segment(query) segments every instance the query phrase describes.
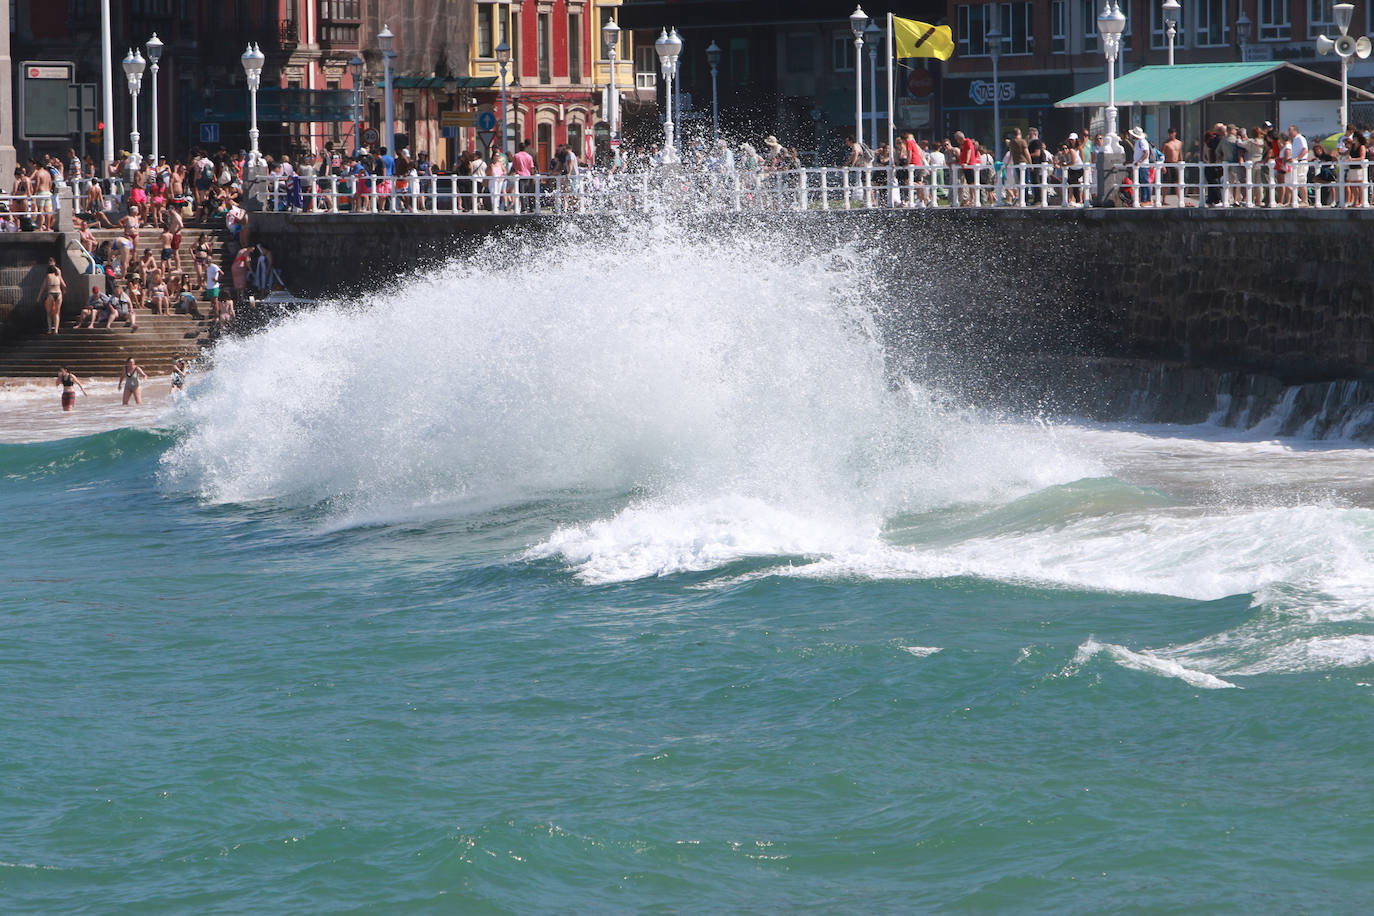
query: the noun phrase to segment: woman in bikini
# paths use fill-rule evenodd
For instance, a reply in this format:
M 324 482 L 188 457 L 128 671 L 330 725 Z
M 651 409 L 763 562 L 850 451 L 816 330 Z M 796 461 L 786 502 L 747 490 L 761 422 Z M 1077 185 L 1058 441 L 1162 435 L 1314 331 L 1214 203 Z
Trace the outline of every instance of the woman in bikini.
M 151 274 L 147 290 L 147 305 L 154 314 L 163 315 L 170 314 L 170 308 L 167 283 L 163 280 L 163 272 L 159 269 L 155 269 Z
M 128 241 L 130 252 L 133 257 L 137 257 L 138 238 L 141 222 L 140 216 L 141 210 L 138 204 L 131 204 L 128 211 L 127 215 L 120 220 L 120 225 L 124 236 Z
M 64 412 L 69 412 L 73 409 L 76 398 L 76 389 L 80 388 L 82 395 L 88 395 L 80 380 L 63 365 L 60 370 L 55 383 L 62 387 L 61 404 Z
M 146 372 L 137 366 L 134 358 L 130 357 L 126 361 L 122 376 L 117 387 L 124 390 L 123 405 L 127 406 L 131 397 L 137 405 L 142 405 L 140 383 L 148 378 Z
M 53 259 L 49 259 L 49 264 L 43 282 L 41 297 L 47 320 L 47 334 L 59 334 L 61 306 L 66 287 L 65 280 Z
M 193 258 L 196 277 L 196 288 L 201 289 L 205 288 L 206 269 L 210 261 L 210 249 L 206 233 L 202 233 L 193 249 Z

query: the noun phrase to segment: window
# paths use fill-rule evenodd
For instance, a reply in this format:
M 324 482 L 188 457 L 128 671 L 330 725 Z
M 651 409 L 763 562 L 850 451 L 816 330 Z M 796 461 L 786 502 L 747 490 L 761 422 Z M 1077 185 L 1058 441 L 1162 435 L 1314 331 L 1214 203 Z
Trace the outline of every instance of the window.
M 634 48 L 636 77 L 636 89 L 643 90 L 651 90 L 656 87 L 657 73 L 657 57 L 655 47 L 648 45 Z
M 1083 52 L 1097 52 L 1099 48 L 1099 35 L 1096 21 L 1099 9 L 1092 0 L 1080 0 L 1080 6 L 1083 24 Z
M 1001 3 L 1001 30 L 1003 34 L 1003 53 L 1009 55 L 1021 55 L 1030 54 L 1034 48 L 1031 3 L 1027 2 Z
M 729 46 L 729 69 L 730 79 L 737 85 L 749 84 L 750 79 L 750 64 L 747 40 L 740 38 L 731 38 Z
M 1259 40 L 1288 40 L 1291 36 L 1291 24 L 1288 0 L 1260 0 L 1259 5 L 1260 20 L 1259 25 Z
M 582 44 L 581 15 L 570 13 L 568 23 L 569 67 L 569 79 L 572 84 L 580 84 L 582 75 Z
M 547 172 L 553 150 L 553 126 L 549 122 L 538 123 L 536 130 L 537 143 L 536 154 L 539 172 Z M 541 18 L 549 14 L 540 14 Z
M 551 81 L 551 45 L 552 41 L 551 24 L 551 14 L 546 12 L 538 13 L 537 44 L 538 76 L 539 81 L 546 84 Z
M 1226 46 L 1229 38 L 1229 25 L 1227 19 L 1227 0 L 1197 0 L 1196 44 L 1200 47 L 1209 47 Z
M 1162 7 L 1162 3 L 1150 3 L 1151 27 L 1150 46 L 1157 49 L 1168 48 L 1168 40 Z M 1176 14 L 1176 33 L 1174 39 L 1175 48 L 1182 47 L 1187 33 L 1184 25 L 1186 5 Z
M 481 2 L 477 4 L 477 49 L 478 57 L 491 59 L 495 56 L 495 47 L 504 40 L 509 46 L 509 24 L 510 6 L 506 3 Z
M 832 67 L 835 72 L 850 72 L 854 70 L 855 50 L 852 34 L 834 35 L 832 42 Z
M 1067 50 L 1066 0 L 1052 0 L 1050 12 L 1051 49 L 1052 53 L 1062 53 Z
M 978 56 L 987 54 L 985 39 L 989 6 L 985 4 L 963 5 L 958 7 L 958 53 L 963 56 Z
M 814 72 L 814 43 L 811 35 L 789 35 L 786 39 L 785 45 L 786 73 L 796 75 L 809 74 Z
M 1335 25 L 1333 11 L 1333 0 L 1308 0 L 1308 38 L 1313 39 L 1322 34 L 1333 35 L 1338 31 Z
M 1031 5 L 1027 2 L 999 3 L 1000 24 L 999 29 L 1002 34 L 1002 54 L 1007 55 L 1022 55 L 1032 53 L 1034 46 Z M 992 48 L 985 38 L 993 23 L 993 8 L 991 4 L 965 5 L 959 7 L 959 52 L 964 55 L 973 56 L 988 55 Z
M 360 21 L 359 0 L 319 0 L 319 15 L 322 20 L 337 21 Z

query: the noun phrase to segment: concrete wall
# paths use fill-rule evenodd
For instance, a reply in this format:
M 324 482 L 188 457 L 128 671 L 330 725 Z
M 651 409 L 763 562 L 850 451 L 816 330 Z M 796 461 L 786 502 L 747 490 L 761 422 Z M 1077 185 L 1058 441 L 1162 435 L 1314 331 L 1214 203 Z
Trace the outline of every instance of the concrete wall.
M 38 298 L 49 257 L 61 257 L 65 247 L 64 236 L 60 233 L 0 233 L 0 345 L 8 343 L 16 337 L 32 331 L 42 332 L 45 322 Z M 69 284 L 68 302 L 72 302 L 70 286 L 74 278 L 72 274 L 64 274 Z
M 957 362 L 968 371 L 1006 375 L 1019 352 L 1180 362 L 1264 374 L 1288 381 L 1374 377 L 1374 213 L 1356 211 L 1162 210 L 968 210 L 732 215 L 711 218 L 683 231 L 741 231 L 856 240 L 890 265 L 887 289 L 879 292 L 890 334 L 910 359 Z M 293 292 L 310 295 L 352 293 L 377 287 L 424 263 L 478 254 L 486 240 L 561 232 L 556 218 L 473 216 L 302 215 L 253 213 L 253 240 L 267 243 Z M 644 220 L 576 217 L 575 226 L 614 238 Z

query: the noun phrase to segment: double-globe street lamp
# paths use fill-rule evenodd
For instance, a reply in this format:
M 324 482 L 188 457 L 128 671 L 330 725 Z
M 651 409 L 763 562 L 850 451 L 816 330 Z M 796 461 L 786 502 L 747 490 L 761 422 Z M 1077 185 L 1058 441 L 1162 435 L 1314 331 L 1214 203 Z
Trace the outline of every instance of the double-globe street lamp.
M 616 69 L 620 32 L 620 28 L 614 19 L 608 18 L 602 28 L 603 45 L 609 64 L 609 83 L 606 114 L 609 124 L 610 138 L 613 143 L 619 143 L 619 101 L 616 80 Z
M 712 82 L 712 111 L 713 143 L 719 142 L 718 91 L 718 73 L 722 55 L 722 49 L 712 40 L 706 51 Z
M 255 175 L 262 163 L 262 157 L 259 148 L 259 130 L 257 124 L 257 94 L 260 84 L 265 55 L 256 44 L 250 43 L 240 58 L 245 74 L 250 95 L 250 128 L 249 132 L 250 148 L 247 166 L 249 171 Z
M 1180 14 L 1182 8 L 1178 0 L 1166 0 L 1162 5 L 1168 48 L 1168 65 L 1172 67 L 1175 63 L 1175 41 Z
M 356 52 L 347 64 L 353 81 L 354 102 L 354 155 L 357 156 L 360 146 L 362 91 L 362 85 L 365 62 L 360 53 Z
M 1115 0 L 1104 0 L 1103 12 L 1097 17 L 1098 30 L 1102 39 L 1104 52 L 1107 61 L 1108 79 L 1108 104 L 1105 110 L 1104 152 L 1114 155 L 1120 155 L 1124 152 L 1119 137 L 1118 113 L 1115 102 L 1115 64 L 1120 48 L 1120 41 L 1126 25 L 1126 19 Z
M 130 133 L 131 155 L 128 164 L 131 179 L 134 172 L 138 170 L 141 164 L 140 143 L 137 114 L 137 101 L 146 64 L 144 59 L 135 49 L 130 49 L 122 62 L 122 67 L 126 75 L 129 93 L 131 98 L 131 129 Z
M 675 164 L 679 161 L 675 145 L 673 98 L 674 80 L 678 59 L 683 43 L 674 27 L 670 32 L 664 28 L 655 43 L 655 49 L 660 59 L 661 71 L 666 82 L 665 89 L 665 118 L 664 122 L 665 144 L 662 158 L 663 164 Z
M 385 23 L 382 30 L 377 36 L 378 44 L 383 58 L 384 68 L 384 116 L 385 122 L 384 133 L 387 155 L 396 156 L 395 143 L 392 75 L 392 59 L 397 56 L 394 47 L 395 36 Z
M 504 38 L 494 50 L 500 73 L 501 87 L 501 116 L 500 121 L 501 135 L 499 148 L 503 154 L 507 153 L 508 131 L 507 70 L 510 59 L 510 48 Z
M 849 20 L 854 40 L 855 53 L 854 60 L 855 82 L 855 139 L 861 141 L 863 136 L 862 123 L 863 114 L 862 109 L 862 49 L 864 41 L 864 32 L 868 22 L 868 15 L 862 10 L 861 5 L 856 5 L 855 11 L 850 15 Z
M 163 51 L 164 43 L 158 39 L 155 31 L 145 46 L 150 67 L 151 89 L 151 124 L 152 138 L 151 143 L 153 164 L 156 170 L 160 162 L 159 134 L 158 86 L 159 61 Z

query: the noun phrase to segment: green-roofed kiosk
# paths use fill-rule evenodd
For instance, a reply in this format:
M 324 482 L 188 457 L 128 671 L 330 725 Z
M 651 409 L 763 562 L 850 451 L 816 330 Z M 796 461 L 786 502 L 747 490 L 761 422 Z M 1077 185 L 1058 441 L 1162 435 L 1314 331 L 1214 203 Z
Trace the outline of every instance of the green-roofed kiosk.
M 1287 62 L 1262 61 L 1142 67 L 1117 79 L 1115 89 L 1122 131 L 1140 123 L 1156 141 L 1170 125 L 1180 126 L 1186 151 L 1207 129 L 1214 122 L 1234 123 L 1248 128 L 1269 121 L 1286 126 L 1294 123 L 1306 135 L 1324 137 L 1338 130 L 1340 81 Z M 1084 109 L 1085 123 L 1107 104 L 1107 86 L 1105 82 L 1057 102 L 1055 108 Z M 1350 86 L 1350 100 L 1374 100 L 1374 95 Z

